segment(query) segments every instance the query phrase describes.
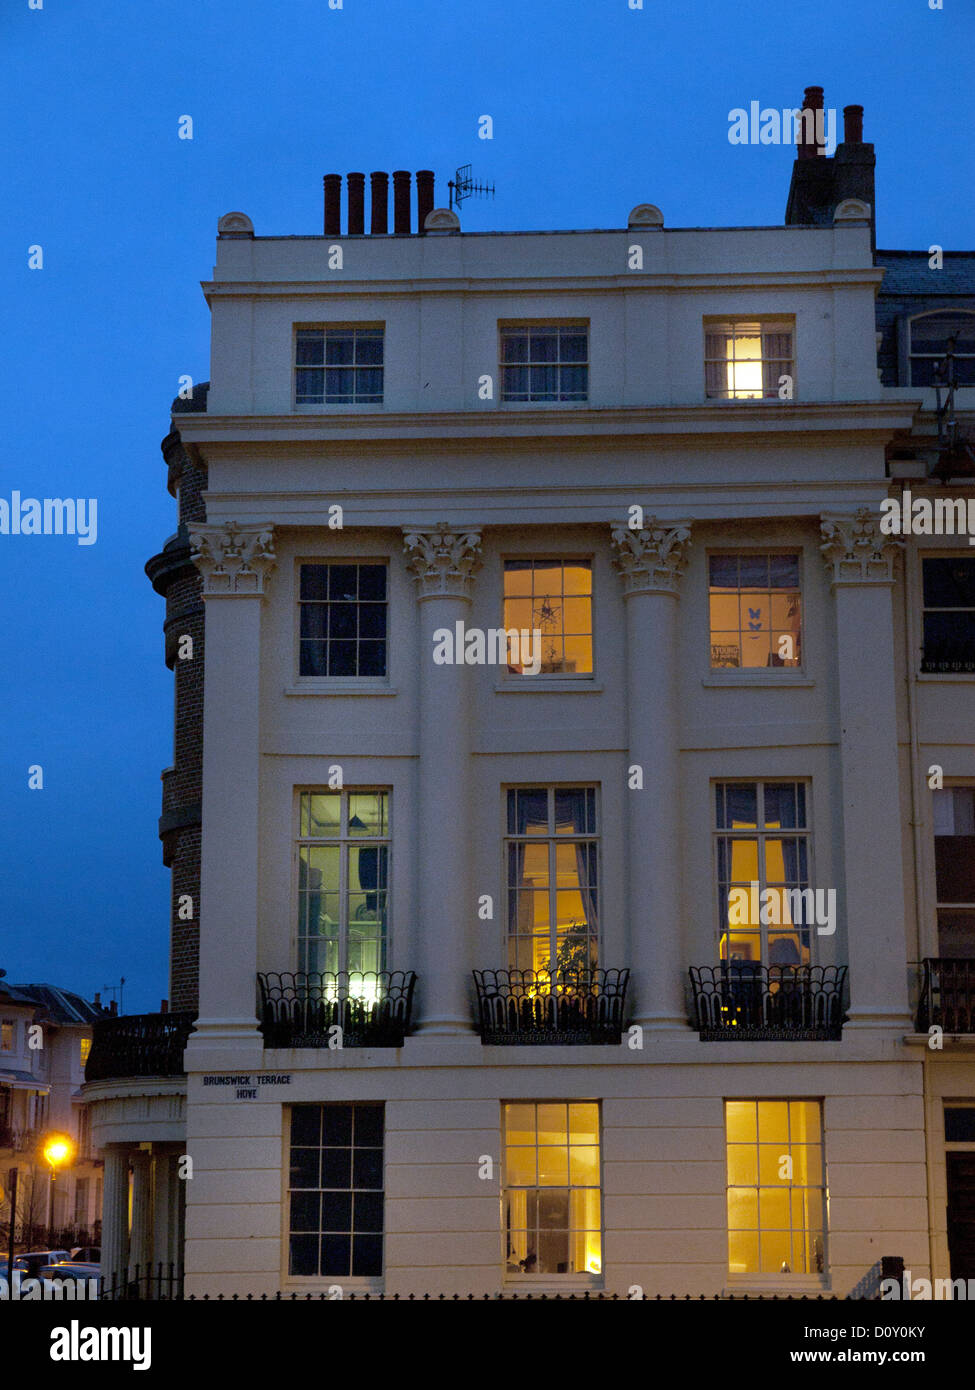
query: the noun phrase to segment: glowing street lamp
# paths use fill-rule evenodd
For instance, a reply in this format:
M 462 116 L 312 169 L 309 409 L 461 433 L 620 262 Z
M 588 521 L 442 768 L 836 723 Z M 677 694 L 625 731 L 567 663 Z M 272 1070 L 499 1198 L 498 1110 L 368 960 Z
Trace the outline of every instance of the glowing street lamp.
M 51 1170 L 51 1181 L 49 1191 L 48 1237 L 50 1241 L 54 1222 L 54 1205 L 56 1176 L 58 1168 L 73 1162 L 76 1152 L 76 1146 L 70 1136 L 60 1133 L 51 1133 L 44 1140 L 41 1151 Z

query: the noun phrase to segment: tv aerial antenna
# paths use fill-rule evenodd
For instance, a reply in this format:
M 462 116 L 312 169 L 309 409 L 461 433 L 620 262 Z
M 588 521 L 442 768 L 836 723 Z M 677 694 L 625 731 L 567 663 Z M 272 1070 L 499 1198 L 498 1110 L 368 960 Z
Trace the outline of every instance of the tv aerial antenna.
M 450 191 L 449 206 L 450 210 L 459 205 L 466 199 L 473 196 L 493 197 L 496 191 L 493 184 L 480 183 L 475 181 L 472 175 L 472 167 L 469 163 L 455 170 L 455 178 L 448 181 L 448 187 Z

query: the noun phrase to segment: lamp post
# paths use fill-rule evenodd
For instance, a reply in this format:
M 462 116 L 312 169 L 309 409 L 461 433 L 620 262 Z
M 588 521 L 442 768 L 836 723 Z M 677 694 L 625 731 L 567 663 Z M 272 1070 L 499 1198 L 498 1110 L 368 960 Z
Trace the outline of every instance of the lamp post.
M 51 1176 L 49 1191 L 48 1222 L 48 1240 L 51 1241 L 54 1222 L 54 1209 L 56 1176 L 58 1168 L 73 1161 L 76 1150 L 75 1142 L 68 1136 L 61 1133 L 51 1133 L 45 1140 L 42 1147 L 43 1156 L 50 1166 Z

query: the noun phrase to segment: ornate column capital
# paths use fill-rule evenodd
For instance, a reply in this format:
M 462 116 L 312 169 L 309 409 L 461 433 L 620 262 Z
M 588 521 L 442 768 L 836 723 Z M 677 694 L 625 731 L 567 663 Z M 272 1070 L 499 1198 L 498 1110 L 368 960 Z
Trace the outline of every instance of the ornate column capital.
M 831 584 L 834 588 L 839 585 L 892 584 L 894 579 L 894 562 L 897 552 L 903 548 L 903 542 L 880 531 L 879 519 L 868 507 L 860 507 L 853 513 L 822 513 L 821 518 L 821 550 Z
M 437 523 L 429 528 L 403 527 L 404 547 L 408 567 L 418 585 L 418 598 L 445 597 L 470 599 L 475 575 L 482 566 L 481 548 L 481 533 L 479 528 L 451 528 L 445 523 Z
M 192 560 L 202 575 L 204 596 L 261 596 L 265 593 L 269 576 L 277 563 L 273 545 L 273 527 L 265 524 L 239 524 L 233 520 L 220 524 L 190 523 L 188 527 Z
M 681 575 L 687 560 L 687 549 L 691 541 L 690 524 L 684 523 L 669 525 L 658 521 L 656 517 L 649 517 L 641 530 L 635 530 L 621 524 L 612 527 L 612 540 L 615 551 L 613 562 L 622 579 L 625 597 L 639 593 L 659 593 L 678 594 Z

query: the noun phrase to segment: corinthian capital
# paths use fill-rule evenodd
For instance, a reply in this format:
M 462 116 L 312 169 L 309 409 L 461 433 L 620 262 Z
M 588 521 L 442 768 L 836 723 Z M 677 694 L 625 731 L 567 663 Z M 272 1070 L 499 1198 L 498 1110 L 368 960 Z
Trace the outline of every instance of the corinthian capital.
M 439 523 L 428 529 L 403 528 L 404 544 L 408 567 L 417 583 L 419 598 L 436 597 L 470 598 L 474 576 L 481 567 L 481 533 L 477 528 L 452 529 L 445 523 Z
M 847 584 L 889 584 L 893 582 L 893 567 L 896 554 L 904 546 L 902 542 L 880 531 L 877 517 L 869 508 L 863 507 L 850 514 L 825 514 L 821 515 L 822 554 L 832 586 Z
M 687 561 L 687 551 L 691 538 L 690 526 L 686 524 L 667 525 L 650 516 L 641 530 L 634 530 L 621 524 L 612 528 L 612 540 L 615 552 L 613 562 L 623 581 L 625 595 L 640 593 L 678 593 L 680 576 Z
M 262 524 L 239 524 L 233 521 L 213 525 L 189 523 L 191 558 L 203 577 L 205 596 L 217 595 L 248 596 L 264 594 L 269 576 L 277 561 L 273 547 L 273 527 Z

